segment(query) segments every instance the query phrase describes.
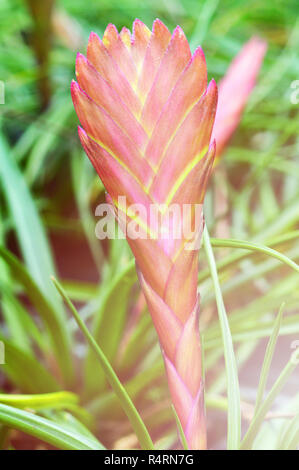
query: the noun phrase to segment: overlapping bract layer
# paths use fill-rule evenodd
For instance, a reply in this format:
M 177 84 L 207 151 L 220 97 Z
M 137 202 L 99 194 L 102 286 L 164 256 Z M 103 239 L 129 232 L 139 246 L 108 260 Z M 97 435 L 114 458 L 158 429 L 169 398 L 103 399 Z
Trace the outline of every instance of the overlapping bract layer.
M 201 234 L 203 224 L 201 208 L 215 153 L 215 146 L 210 144 L 217 103 L 217 88 L 213 80 L 207 87 L 207 73 L 204 55 L 199 47 L 192 56 L 183 31 L 177 26 L 172 35 L 160 20 L 154 22 L 152 32 L 137 19 L 133 26 L 133 35 L 125 28 L 119 34 L 113 25 L 108 26 L 102 40 L 92 32 L 88 45 L 87 58 L 78 54 L 76 66 L 77 83 L 73 81 L 71 89 L 74 105 L 82 126 L 78 131 L 81 143 L 104 184 L 120 224 L 126 229 L 132 220 L 129 210 L 119 206 L 119 196 L 126 196 L 126 206 L 137 203 L 146 209 L 139 216 L 140 226 L 147 236 L 128 240 L 135 257 L 140 281 L 157 331 L 164 356 L 171 396 L 186 435 L 190 448 L 206 448 L 198 317 L 197 279 L 198 275 L 198 246 L 190 250 L 190 243 L 195 242 Z M 184 205 L 190 207 L 191 226 L 196 229 L 187 237 L 183 229 L 185 224 Z M 170 224 L 174 231 L 180 225 L 180 237 L 176 238 L 170 233 L 166 238 L 160 235 Z M 159 205 L 158 217 L 152 221 L 149 216 L 152 204 Z M 168 210 L 177 204 L 181 216 L 178 222 Z

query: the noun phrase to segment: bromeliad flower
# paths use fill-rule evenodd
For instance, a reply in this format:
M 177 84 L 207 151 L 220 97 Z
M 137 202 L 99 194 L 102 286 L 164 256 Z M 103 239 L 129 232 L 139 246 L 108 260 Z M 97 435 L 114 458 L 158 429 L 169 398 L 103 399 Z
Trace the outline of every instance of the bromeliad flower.
M 253 88 L 254 88 L 257 76 L 263 61 L 264 56 L 267 48 L 267 43 L 261 39 L 253 36 L 243 47 L 231 64 L 227 72 L 219 84 L 219 95 L 218 104 L 213 133 L 213 137 L 217 143 L 216 159 L 217 161 L 237 127 L 240 121 L 242 113 Z
M 198 325 L 199 302 L 197 291 L 198 265 L 198 242 L 203 228 L 202 205 L 215 154 L 215 147 L 210 141 L 216 112 L 217 88 L 213 79 L 207 87 L 207 73 L 204 55 L 200 47 L 192 55 L 183 31 L 177 26 L 172 35 L 160 20 L 154 22 L 152 32 L 140 21 L 135 20 L 132 34 L 125 28 L 119 33 L 113 25 L 108 26 L 102 40 L 93 32 L 90 36 L 86 58 L 80 53 L 77 58 L 76 71 L 78 83 L 72 82 L 71 89 L 74 105 L 81 124 L 78 135 L 85 150 L 105 186 L 119 222 L 127 233 L 127 238 L 135 257 L 139 278 L 159 339 L 165 363 L 171 397 L 190 449 L 206 449 L 206 436 L 200 344 Z M 129 237 L 127 228 L 135 220 L 145 237 Z M 133 215 L 130 205 L 139 203 L 145 209 Z M 148 217 L 153 205 L 159 209 L 153 221 Z M 121 197 L 126 197 L 126 206 L 120 204 Z M 184 229 L 188 224 L 194 228 L 190 231 Z M 181 234 L 175 238 L 174 232 Z

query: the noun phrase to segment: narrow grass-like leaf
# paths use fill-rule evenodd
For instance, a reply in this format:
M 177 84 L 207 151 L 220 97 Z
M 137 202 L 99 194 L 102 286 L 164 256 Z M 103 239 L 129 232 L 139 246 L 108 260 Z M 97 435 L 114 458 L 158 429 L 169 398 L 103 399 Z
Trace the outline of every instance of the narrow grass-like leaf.
M 77 405 L 79 402 L 79 397 L 75 394 L 71 392 L 65 391 L 59 391 L 59 392 L 39 394 L 25 395 L 27 394 L 0 394 L 0 403 L 12 406 L 18 408 L 28 408 L 36 410 L 47 408 L 68 408 L 68 406 Z
M 214 247 L 226 247 L 239 248 L 259 252 L 277 259 L 284 263 L 299 273 L 299 266 L 295 262 L 291 260 L 286 256 L 273 249 L 259 244 L 246 241 L 239 240 L 233 239 L 217 239 L 213 238 L 215 239 L 211 239 L 211 245 Z
M 234 253 L 227 256 L 221 260 L 217 262 L 217 271 L 220 272 L 227 268 L 234 266 L 236 264 L 241 260 L 249 258 L 257 253 L 255 250 L 253 250 L 247 253 L 241 252 Z M 298 239 L 299 235 L 299 231 L 297 230 L 285 234 L 279 237 L 276 237 L 270 240 L 268 244 L 270 246 L 274 246 L 278 245 L 294 240 Z M 199 282 L 206 280 L 209 276 L 209 269 L 204 269 L 199 274 Z M 221 239 L 211 238 L 210 239 L 212 246 L 217 247 L 217 246 L 221 247 Z M 268 255 L 270 253 L 264 253 Z M 276 260 L 278 258 L 275 256 Z
M 189 450 L 188 447 L 187 441 L 185 435 L 179 418 L 173 405 L 171 405 L 172 411 L 174 415 L 176 423 L 181 441 L 182 445 L 184 450 Z
M 158 359 L 154 364 L 138 373 L 125 383 L 125 388 L 132 399 L 133 399 L 139 395 L 152 383 L 163 377 L 164 371 L 164 367 L 162 359 Z M 107 392 L 103 393 L 93 400 L 88 403 L 87 406 L 88 411 L 93 414 L 102 414 L 100 415 L 110 417 L 115 415 L 117 416 L 120 411 L 121 405 L 115 394 L 112 390 L 108 390 Z
M 278 315 L 274 324 L 273 330 L 268 343 L 265 355 L 261 372 L 256 401 L 254 415 L 256 414 L 263 400 L 264 394 L 272 360 L 280 329 L 282 320 L 284 304 L 282 304 L 279 311 Z
M 229 321 L 234 342 L 241 342 L 252 341 L 263 338 L 269 338 L 273 331 L 273 321 L 271 320 L 266 322 L 253 319 L 252 324 L 239 322 L 235 325 Z M 220 337 L 220 328 L 218 324 L 217 327 L 212 330 L 209 328 L 206 329 L 203 336 L 204 340 L 204 347 L 208 350 L 221 348 L 222 341 Z M 299 315 L 291 315 L 286 317 L 280 328 L 280 335 L 287 335 L 299 333 Z
M 1 303 L 1 307 L 3 319 L 8 329 L 9 337 L 15 341 L 18 346 L 29 353 L 31 352 L 30 338 L 25 330 L 23 321 L 26 313 L 20 304 L 14 296 L 12 285 L 12 280 L 10 276 L 9 269 L 5 262 L 1 258 L 0 263 L 0 283 Z M 5 228 L 3 222 L 5 220 L 3 212 L 0 207 L 0 245 L 5 244 Z M 31 318 L 28 315 L 27 318 Z
M 120 359 L 119 366 L 121 370 L 128 371 L 135 365 L 139 357 L 144 357 L 146 351 L 149 347 L 150 344 L 149 339 L 146 342 L 146 338 L 150 338 L 152 335 L 152 323 L 150 315 L 144 315 L 137 323 L 134 328 L 130 337 L 127 343 L 122 356 Z
M 35 204 L 23 177 L 2 134 L 0 134 L 0 150 L 1 166 L 0 177 L 7 203 L 11 213 L 15 228 L 17 237 L 21 248 L 24 259 L 32 276 L 43 292 L 53 304 L 62 317 L 62 306 L 49 280 L 49 276 L 55 273 L 55 269 L 43 224 L 40 219 Z
M 142 448 L 146 450 L 153 449 L 154 447 L 144 423 L 127 392 L 119 380 L 115 372 L 108 361 L 105 355 L 97 343 L 80 317 L 77 311 L 72 303 L 69 299 L 62 287 L 56 279 L 52 278 L 54 284 L 71 311 L 79 327 L 89 344 L 97 355 L 99 361 L 106 375 L 106 377 L 111 386 L 118 397 L 127 416 L 136 434 Z
M 41 363 L 32 356 L 25 352 L 16 345 L 5 338 L 4 336 L 0 334 L 0 338 L 3 342 L 5 347 L 5 364 L 1 366 L 2 373 L 9 376 L 14 384 L 19 387 L 23 391 L 29 393 L 40 393 L 53 392 L 59 390 L 59 385 L 55 379 L 45 368 Z
M 29 273 L 18 259 L 14 255 L 4 248 L 0 246 L 0 255 L 8 265 L 16 279 L 23 285 L 28 296 L 36 308 L 38 312 L 48 329 L 57 361 L 65 375 L 64 376 L 70 380 L 72 377 L 72 367 L 70 353 L 70 347 L 68 335 L 61 318 L 35 282 Z
M 85 409 L 81 408 L 77 405 L 73 405 L 73 407 L 69 410 L 49 409 L 45 409 L 39 412 L 42 416 L 53 421 L 59 425 L 62 425 L 65 429 L 69 429 L 71 432 L 75 432 L 81 435 L 81 434 L 85 436 L 89 439 L 94 440 L 95 437 L 89 428 L 94 426 L 94 424 L 89 413 L 85 411 Z
M 240 449 L 245 450 L 251 449 L 255 439 L 266 415 L 273 403 L 275 399 L 278 395 L 290 376 L 295 370 L 299 363 L 299 350 L 295 350 L 287 364 L 281 373 L 268 394 L 264 401 L 259 408 L 257 412 L 252 420 L 243 440 L 241 444 Z
M 26 163 L 25 174 L 26 180 L 31 186 L 37 179 L 44 167 L 46 158 L 53 147 L 55 148 L 60 133 L 63 133 L 63 128 L 72 113 L 72 109 L 70 105 L 70 101 L 65 97 L 59 97 L 52 103 L 50 109 L 46 111 L 46 116 L 42 115 L 41 119 L 43 123 L 43 127 L 46 127 L 46 131 L 44 130 L 37 135 L 33 142 L 33 145 L 29 156 Z M 58 149 L 60 143 L 58 141 Z
M 133 285 L 136 281 L 136 274 L 135 269 L 132 269 L 133 263 L 128 263 L 124 268 L 119 270 L 118 274 L 113 277 L 110 282 L 102 286 L 102 291 L 100 308 L 96 312 L 93 328 L 93 335 L 96 341 L 101 347 L 108 360 L 113 364 L 119 345 L 125 322 L 126 314 L 130 298 L 129 294 Z M 97 393 L 104 386 L 104 377 L 99 376 L 97 379 L 92 372 L 94 370 L 96 358 L 94 353 L 91 349 L 87 356 L 85 371 L 86 382 L 89 392 Z
M 63 450 L 104 450 L 104 448 L 100 442 L 95 439 L 88 439 L 86 436 L 73 431 L 59 424 L 26 411 L 22 410 L 6 405 L 0 404 L 0 422 L 14 429 L 19 430 L 35 437 Z
M 202 44 L 208 31 L 211 21 L 219 4 L 219 0 L 207 0 L 203 3 L 202 3 L 200 11 L 198 15 L 196 15 L 196 24 L 191 38 L 190 45 L 191 49 L 195 48 L 198 44 Z
M 11 284 L 5 284 L 0 282 L 0 292 L 5 295 L 5 305 L 3 305 L 4 298 L 2 301 L 2 309 L 4 318 L 9 330 L 9 337 L 17 344 L 19 348 L 30 354 L 33 354 L 31 343 L 35 343 L 40 349 L 45 352 L 47 348 L 44 333 L 40 331 L 29 312 L 25 309 L 23 305 L 11 290 Z
M 240 394 L 238 376 L 238 371 L 234 352 L 232 339 L 226 312 L 222 296 L 221 289 L 218 277 L 215 259 L 212 249 L 208 232 L 206 225 L 203 234 L 203 242 L 213 282 L 215 293 L 218 312 L 223 342 L 227 381 L 228 411 L 228 425 L 227 446 L 229 450 L 235 450 L 239 448 L 241 433 L 241 419 Z
M 8 329 L 9 335 L 11 338 L 13 340 L 25 351 L 30 354 L 32 352 L 30 342 L 29 336 L 26 332 L 24 328 L 23 320 L 24 318 L 23 314 L 25 312 L 21 305 L 16 300 L 13 295 L 9 286 L 2 283 L 0 283 L 1 301 L 1 306 L 3 318 Z
M 245 269 L 245 265 L 240 265 L 238 271 L 231 272 L 221 273 L 224 281 L 222 286 L 222 290 L 223 294 L 228 294 L 236 291 L 236 289 L 240 289 L 245 286 L 253 282 L 257 282 L 258 279 L 265 279 L 266 275 L 268 274 L 281 272 L 281 263 L 277 260 L 272 258 L 268 258 L 260 262 L 254 263 L 250 263 Z M 295 247 L 288 251 L 288 256 L 292 259 L 299 260 L 299 246 Z M 206 298 L 207 302 L 211 297 L 210 293 Z M 293 272 L 286 276 L 288 278 L 293 275 Z M 296 278 L 298 275 L 296 272 L 295 274 Z M 238 272 L 238 275 L 235 273 Z
M 62 284 L 64 288 L 69 296 L 71 300 L 81 302 L 87 302 L 93 299 L 98 293 L 99 288 L 97 284 L 88 282 L 83 282 L 72 280 L 63 280 Z
M 278 445 L 278 450 L 295 450 L 298 448 L 299 444 L 299 413 L 294 416 L 294 417 L 290 422 L 286 428 L 282 437 L 281 441 Z

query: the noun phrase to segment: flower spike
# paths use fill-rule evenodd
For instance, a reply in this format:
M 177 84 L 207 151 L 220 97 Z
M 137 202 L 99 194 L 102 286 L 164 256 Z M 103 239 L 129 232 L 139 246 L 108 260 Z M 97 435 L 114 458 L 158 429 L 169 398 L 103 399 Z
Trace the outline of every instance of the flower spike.
M 135 20 L 132 34 L 125 28 L 119 33 L 113 25 L 108 25 L 102 40 L 92 32 L 88 43 L 87 58 L 79 54 L 75 65 L 78 83 L 72 82 L 71 89 L 73 103 L 82 127 L 78 129 L 81 143 L 108 192 L 107 198 L 135 256 L 139 281 L 147 302 L 158 336 L 164 360 L 171 398 L 190 449 L 206 449 L 206 432 L 200 338 L 198 326 L 199 300 L 197 292 L 198 254 L 203 226 L 202 206 L 215 155 L 215 143 L 211 141 L 217 103 L 217 87 L 213 79 L 208 86 L 205 56 L 199 47 L 192 56 L 186 37 L 178 26 L 172 35 L 160 20 L 155 20 L 151 31 L 139 20 Z M 132 237 L 132 223 L 136 231 L 136 219 L 139 232 L 144 236 Z M 130 207 L 134 203 L 144 208 L 136 215 Z M 119 204 L 119 197 L 126 197 L 126 207 Z M 152 206 L 157 210 L 152 219 Z

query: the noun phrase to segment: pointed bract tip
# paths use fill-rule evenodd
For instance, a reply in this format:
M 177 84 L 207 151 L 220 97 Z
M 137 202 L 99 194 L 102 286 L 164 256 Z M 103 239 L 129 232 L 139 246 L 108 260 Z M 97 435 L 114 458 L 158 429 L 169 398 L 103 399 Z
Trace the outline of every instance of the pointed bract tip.
M 158 18 L 154 20 L 152 27 L 152 34 L 154 35 L 158 35 L 165 36 L 163 35 L 171 36 L 171 34 L 169 30 L 165 24 L 159 19 Z
M 113 43 L 117 41 L 119 36 L 118 31 L 115 25 L 111 23 L 109 23 L 106 28 L 103 36 L 102 41 L 105 47 L 109 48 L 109 46 Z
M 205 95 L 207 99 L 211 106 L 210 110 L 213 116 L 216 112 L 218 100 L 218 88 L 216 83 L 214 79 L 212 79 L 208 85 Z
M 106 28 L 104 34 L 105 36 L 105 33 L 116 34 L 118 35 L 118 31 L 116 27 L 113 23 L 109 23 Z
M 80 89 L 79 85 L 78 84 L 75 80 L 72 80 L 70 90 L 71 88 L 71 94 L 74 105 L 75 105 L 76 100 L 77 101 Z
M 89 37 L 88 42 L 92 42 L 98 40 L 100 40 L 100 36 L 99 38 L 98 34 L 93 31 L 91 31 Z
M 126 34 L 131 35 L 131 31 L 126 27 L 125 26 L 123 27 L 122 28 L 120 32 L 120 34 Z
M 89 36 L 87 47 L 87 57 L 88 55 L 90 50 L 92 50 L 94 46 L 95 46 L 101 43 L 102 42 L 100 38 L 96 33 L 92 31 Z
M 132 37 L 131 35 L 131 31 L 128 28 L 124 27 L 120 30 L 119 36 L 124 44 L 130 49 Z
M 74 79 L 72 79 L 70 87 L 72 92 L 74 90 L 75 90 L 77 83 Z
M 181 28 L 178 24 L 174 30 L 173 29 L 173 34 L 172 36 L 173 38 L 176 37 L 180 39 L 180 38 L 184 40 L 187 40 L 184 32 L 182 28 Z
M 76 102 L 77 90 L 77 82 L 74 80 L 71 81 L 70 90 L 71 96 L 73 104 L 76 110 L 75 104 Z
M 198 46 L 195 50 L 192 57 L 193 59 L 198 58 L 200 58 L 206 62 L 205 55 L 201 46 Z
M 173 47 L 181 49 L 180 55 L 184 51 L 187 57 L 188 55 L 190 61 L 191 57 L 191 53 L 189 44 L 184 32 L 180 26 L 178 26 L 174 29 L 169 45 L 169 47 Z
M 188 65 L 191 66 L 191 64 L 196 67 L 200 70 L 202 71 L 203 69 L 205 72 L 205 77 L 207 81 L 207 66 L 205 56 L 203 51 L 201 47 L 199 45 L 196 50 L 194 52 L 190 60 Z
M 132 44 L 136 38 L 136 34 L 142 34 L 146 33 L 150 38 L 151 32 L 144 22 L 143 24 L 143 22 L 140 19 L 136 18 L 133 23 L 132 34 Z
M 78 135 L 80 140 L 83 146 L 86 141 L 87 143 L 88 137 L 84 129 L 79 125 L 78 126 Z
M 159 26 L 166 27 L 164 23 L 158 18 L 156 18 L 153 22 L 153 26 L 155 25 Z
M 146 26 L 139 18 L 135 18 L 134 22 L 133 23 L 133 28 L 139 26 Z
M 78 52 L 76 56 L 76 75 L 78 72 L 78 68 L 80 67 L 81 63 L 86 63 L 87 61 L 87 59 L 82 53 Z
M 135 39 L 136 31 L 139 28 L 145 27 L 145 25 L 140 19 L 136 18 L 133 23 L 132 28 L 132 40 L 134 40 Z
M 216 93 L 214 94 L 218 95 L 218 88 L 216 82 L 214 78 L 212 78 L 208 85 L 207 92 L 210 93 Z

